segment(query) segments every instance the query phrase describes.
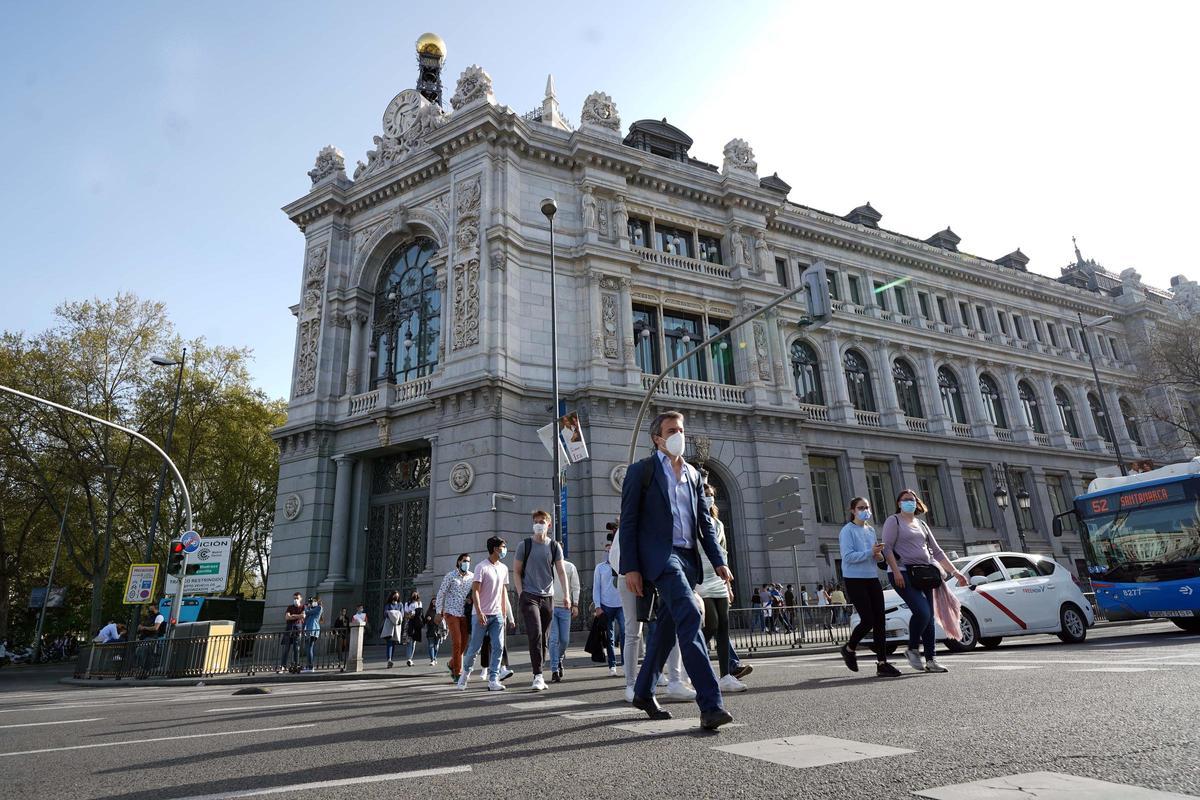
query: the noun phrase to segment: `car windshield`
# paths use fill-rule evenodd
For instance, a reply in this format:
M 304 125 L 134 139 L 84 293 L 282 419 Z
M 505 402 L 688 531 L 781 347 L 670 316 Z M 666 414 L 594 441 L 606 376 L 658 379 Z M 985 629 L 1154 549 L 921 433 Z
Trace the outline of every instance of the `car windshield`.
M 1090 517 L 1085 520 L 1085 543 L 1094 577 L 1117 581 L 1149 581 L 1176 580 L 1200 575 L 1200 508 L 1195 500 Z

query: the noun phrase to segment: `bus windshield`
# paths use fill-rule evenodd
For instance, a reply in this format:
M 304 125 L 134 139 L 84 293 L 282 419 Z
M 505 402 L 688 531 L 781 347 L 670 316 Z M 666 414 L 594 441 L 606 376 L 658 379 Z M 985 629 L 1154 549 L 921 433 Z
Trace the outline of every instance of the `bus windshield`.
M 1189 498 L 1180 501 L 1086 517 L 1084 542 L 1093 578 L 1118 582 L 1151 582 L 1200 577 L 1200 503 Z

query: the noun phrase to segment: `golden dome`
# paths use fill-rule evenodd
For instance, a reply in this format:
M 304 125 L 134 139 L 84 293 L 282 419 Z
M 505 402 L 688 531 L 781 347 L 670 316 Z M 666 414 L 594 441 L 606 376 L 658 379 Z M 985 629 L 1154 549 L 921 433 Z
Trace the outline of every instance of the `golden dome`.
M 431 32 L 428 32 L 421 35 L 416 42 L 416 49 L 419 54 L 436 56 L 444 59 L 446 55 L 446 46 L 444 40 L 436 34 Z

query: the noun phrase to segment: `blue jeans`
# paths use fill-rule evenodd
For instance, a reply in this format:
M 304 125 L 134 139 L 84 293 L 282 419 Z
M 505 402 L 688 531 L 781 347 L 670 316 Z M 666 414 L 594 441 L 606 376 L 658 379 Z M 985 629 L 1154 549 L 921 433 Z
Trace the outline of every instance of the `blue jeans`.
M 932 589 L 921 590 L 914 588 L 906 570 L 902 570 L 906 585 L 902 588 L 896 587 L 893 578 L 892 585 L 907 605 L 911 613 L 909 627 L 908 648 L 915 651 L 918 647 L 918 643 L 922 644 L 925 659 L 929 660 L 935 658 L 935 622 L 934 618 Z
M 697 692 L 697 703 L 701 711 L 715 711 L 723 708 L 720 690 L 709 659 L 708 650 L 701 631 L 701 611 L 693 587 L 700 582 L 700 566 L 695 552 L 677 548 L 669 558 L 663 572 L 652 579 L 653 587 L 658 590 L 661 607 L 653 633 L 648 642 L 644 661 L 635 684 L 635 697 L 651 698 L 668 657 L 677 637 L 684 666 Z
M 430 661 L 434 663 L 437 659 L 440 642 L 440 637 L 435 635 L 427 635 L 427 649 Z
M 307 639 L 307 653 L 306 666 L 308 669 L 312 669 L 314 665 L 314 657 L 316 645 L 319 640 L 319 635 L 315 635 L 307 632 L 304 637 Z
M 553 608 L 553 613 L 549 635 L 549 659 L 552 672 L 561 672 L 562 661 L 565 656 L 566 649 L 570 640 L 571 611 L 559 605 Z
M 729 642 L 729 660 L 728 669 L 730 673 L 734 672 L 740 669 L 742 665 L 740 658 L 737 654 L 732 641 Z
M 287 666 L 290 654 L 292 665 L 298 665 L 299 660 L 301 631 L 291 630 L 285 632 L 281 642 L 282 646 L 281 650 L 280 667 Z
M 751 633 L 762 631 L 764 630 L 763 614 L 761 610 L 756 609 L 751 611 Z
M 616 607 L 600 605 L 607 621 L 606 640 L 606 650 L 609 668 L 615 668 L 616 662 L 614 643 L 618 643 L 622 656 L 622 662 L 624 658 L 624 616 L 622 607 Z
M 397 643 L 395 640 L 390 637 L 386 640 L 385 646 L 386 660 L 389 662 L 393 661 L 394 650 Z
M 504 644 L 503 640 L 504 628 L 504 618 L 499 615 L 487 615 L 485 623 L 480 623 L 478 615 L 472 614 L 472 630 L 470 642 L 463 660 L 463 667 L 464 673 L 473 667 L 475 658 L 482 646 L 485 635 L 489 638 L 491 643 L 489 664 L 487 670 L 488 681 L 496 681 L 499 676 L 499 671 Z

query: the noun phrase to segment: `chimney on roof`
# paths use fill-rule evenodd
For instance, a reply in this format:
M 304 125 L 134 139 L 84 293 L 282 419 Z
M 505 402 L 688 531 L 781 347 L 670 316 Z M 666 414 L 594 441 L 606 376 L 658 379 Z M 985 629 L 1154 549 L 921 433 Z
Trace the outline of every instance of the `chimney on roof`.
M 1029 259 L 1019 248 L 1010 253 L 997 259 L 996 262 L 1002 266 L 1021 271 L 1027 271 L 1026 266 L 1029 262 Z
M 857 207 L 842 218 L 853 224 L 859 224 L 871 228 L 878 228 L 878 223 L 882 219 L 882 215 L 868 202 L 864 205 Z
M 957 252 L 961 238 L 953 232 L 949 226 L 945 229 L 937 233 L 925 240 L 925 242 L 939 248 L 953 252 Z

